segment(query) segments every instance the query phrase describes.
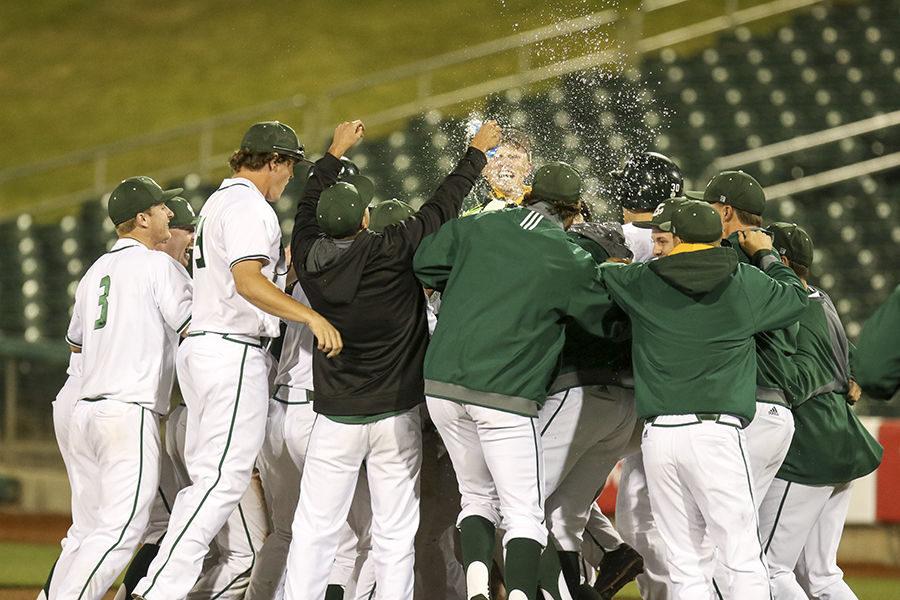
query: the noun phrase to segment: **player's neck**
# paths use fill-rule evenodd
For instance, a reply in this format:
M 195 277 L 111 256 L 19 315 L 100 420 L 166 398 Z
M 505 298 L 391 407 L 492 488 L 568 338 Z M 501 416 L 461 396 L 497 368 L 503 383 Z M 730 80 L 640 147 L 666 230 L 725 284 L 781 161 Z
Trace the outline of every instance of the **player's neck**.
M 150 239 L 149 235 L 145 235 L 139 230 L 134 230 L 127 234 L 119 236 L 119 240 L 126 239 L 131 239 L 137 241 L 146 247 L 151 250 L 155 249 L 156 244 Z
M 631 223 L 637 221 L 648 221 L 652 219 L 652 212 L 633 212 L 627 209 L 623 209 L 623 219 L 624 223 Z
M 267 194 L 268 192 L 269 182 L 267 174 L 263 170 L 255 171 L 243 168 L 232 175 L 236 178 L 239 177 L 250 181 L 265 198 L 268 198 Z

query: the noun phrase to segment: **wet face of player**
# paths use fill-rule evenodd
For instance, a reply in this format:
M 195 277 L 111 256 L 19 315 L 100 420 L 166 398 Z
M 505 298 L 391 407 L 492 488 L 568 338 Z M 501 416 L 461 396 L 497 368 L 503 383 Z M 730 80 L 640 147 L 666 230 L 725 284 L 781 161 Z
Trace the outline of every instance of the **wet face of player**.
M 653 256 L 657 258 L 666 256 L 671 252 L 675 245 L 674 242 L 673 234 L 669 232 L 665 232 L 654 228 L 651 233 L 651 237 L 653 245 Z
M 518 146 L 506 144 L 498 147 L 494 156 L 488 160 L 484 173 L 485 178 L 492 187 L 507 196 L 520 196 L 523 192 L 526 179 L 531 172 L 533 166 L 526 151 Z

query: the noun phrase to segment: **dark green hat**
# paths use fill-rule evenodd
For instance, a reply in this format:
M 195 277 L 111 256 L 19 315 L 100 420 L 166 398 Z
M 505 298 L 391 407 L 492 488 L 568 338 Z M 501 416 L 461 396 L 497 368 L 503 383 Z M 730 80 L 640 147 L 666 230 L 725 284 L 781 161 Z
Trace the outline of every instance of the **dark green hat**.
M 254 154 L 265 154 L 274 152 L 280 155 L 292 158 L 298 161 L 304 161 L 304 148 L 300 143 L 296 134 L 292 128 L 285 124 L 275 121 L 257 123 L 250 127 L 243 137 L 240 148 Z
M 175 188 L 168 190 L 163 190 L 152 178 L 144 176 L 138 176 L 123 180 L 111 193 L 108 204 L 108 214 L 114 225 L 119 225 L 135 217 L 138 213 L 143 212 L 156 205 L 164 203 L 181 193 L 183 188 Z
M 718 214 L 708 203 L 688 200 L 683 202 L 675 209 L 670 222 L 660 224 L 659 228 L 663 231 L 669 231 L 679 238 L 684 242 L 691 243 L 713 243 L 721 239 L 722 233 L 722 227 L 721 220 Z
M 407 204 L 396 199 L 392 199 L 379 203 L 370 209 L 369 230 L 380 233 L 387 227 L 400 222 L 404 220 L 415 213 L 414 209 Z
M 568 164 L 561 162 L 555 162 L 544 165 L 534 173 L 531 196 L 536 199 L 562 202 L 575 205 L 580 199 L 582 182 L 580 174 Z
M 792 262 L 807 268 L 811 267 L 814 257 L 814 248 L 812 240 L 805 230 L 793 223 L 777 222 L 766 228 L 773 236 L 773 247 L 780 255 L 785 256 Z
M 370 179 L 364 176 L 356 174 L 349 174 L 341 177 L 339 180 L 352 184 L 356 189 L 364 203 L 367 205 L 372 201 L 375 193 L 375 185 Z
M 704 192 L 694 191 L 684 192 L 687 197 L 694 200 L 702 200 L 709 203 L 722 203 L 755 215 L 761 216 L 764 212 L 766 201 L 764 190 L 756 179 L 742 171 L 724 171 L 715 176 L 708 184 Z
M 174 197 L 166 202 L 166 206 L 173 212 L 173 216 L 169 222 L 169 228 L 194 228 L 197 220 L 196 215 L 192 207 L 187 200 L 181 197 Z
M 688 200 L 683 197 L 677 197 L 658 204 L 652 215 L 651 221 L 639 221 L 631 223 L 636 227 L 646 229 L 650 229 L 655 228 L 660 229 L 661 224 L 670 222 L 674 211 L 683 203 Z
M 323 231 L 328 235 L 335 238 L 342 238 L 352 235 L 358 230 L 368 204 L 362 200 L 355 186 L 346 182 L 338 182 L 322 192 L 316 210 L 317 222 Z

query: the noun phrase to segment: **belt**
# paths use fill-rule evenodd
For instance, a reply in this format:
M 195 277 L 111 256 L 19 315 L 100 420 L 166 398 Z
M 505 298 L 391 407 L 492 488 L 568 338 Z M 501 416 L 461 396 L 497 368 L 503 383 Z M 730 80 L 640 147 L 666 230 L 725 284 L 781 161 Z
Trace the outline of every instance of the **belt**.
M 270 342 L 272 338 L 251 336 L 242 334 L 223 333 L 210 331 L 193 331 L 188 333 L 187 337 L 197 337 L 207 335 L 211 335 L 220 337 L 225 340 L 235 343 L 261 348 L 266 348 Z
M 762 402 L 780 405 L 790 409 L 791 407 L 787 400 L 786 396 L 782 390 L 778 388 L 773 388 L 761 386 L 757 386 L 756 391 L 756 398 L 757 402 Z
M 312 402 L 312 391 L 302 388 L 296 388 L 282 384 L 278 384 L 272 396 L 272 399 L 283 404 L 308 404 Z
M 696 414 L 672 415 L 663 415 L 647 418 L 646 423 L 655 427 L 680 427 L 700 424 L 706 422 L 716 423 L 743 429 L 748 423 L 741 418 L 733 415 L 721 413 L 700 413 Z

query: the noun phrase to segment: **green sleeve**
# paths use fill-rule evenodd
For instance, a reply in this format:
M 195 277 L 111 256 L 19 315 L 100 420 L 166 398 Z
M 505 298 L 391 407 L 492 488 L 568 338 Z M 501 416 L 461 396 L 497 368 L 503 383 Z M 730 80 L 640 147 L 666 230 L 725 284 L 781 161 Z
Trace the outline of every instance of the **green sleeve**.
M 885 303 L 866 321 L 859 338 L 855 351 L 852 356 L 851 367 L 856 381 L 869 396 L 880 399 L 890 399 L 897 391 L 900 386 L 900 343 L 897 336 L 900 331 L 900 284 Z
M 755 331 L 759 332 L 787 328 L 797 322 L 808 303 L 808 294 L 801 281 L 792 270 L 780 262 L 780 259 L 771 253 L 760 251 L 753 258 L 753 262 L 764 272 L 751 268 L 745 268 L 744 272 L 748 278 L 748 299 L 753 307 L 755 315 Z
M 795 368 L 794 375 L 794 381 L 795 407 L 801 404 L 818 393 L 823 388 L 834 381 L 835 375 L 831 360 L 830 340 L 827 335 L 827 331 L 821 332 L 824 336 L 817 336 L 808 323 L 801 322 L 797 339 L 797 351 L 792 357 L 792 362 Z
M 566 310 L 568 316 L 581 326 L 585 331 L 596 336 L 611 338 L 620 334 L 620 319 L 610 318 L 615 305 L 609 293 L 603 285 L 601 272 L 603 267 L 597 265 L 588 253 L 579 249 L 576 255 L 581 276 L 577 279 L 571 292 Z
M 455 262 L 461 225 L 463 221 L 455 219 L 446 223 L 436 232 L 424 238 L 421 242 L 414 256 L 413 265 L 416 276 L 422 283 L 424 287 L 442 291 L 446 285 Z

